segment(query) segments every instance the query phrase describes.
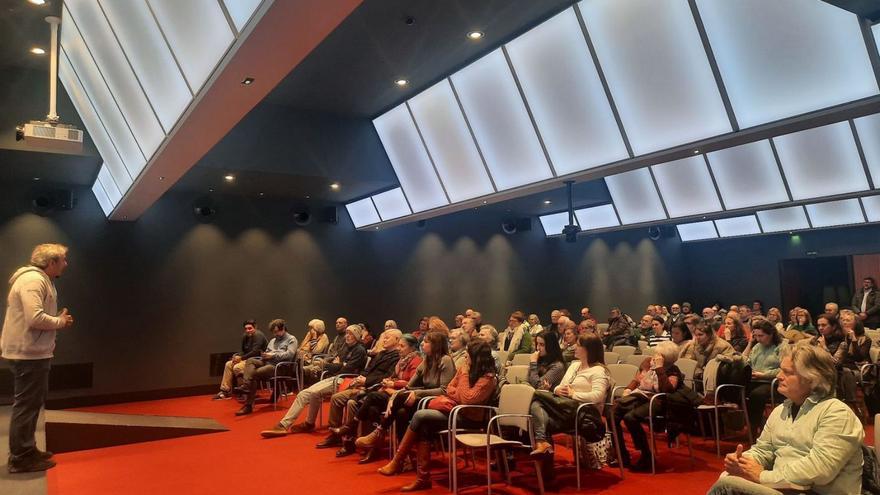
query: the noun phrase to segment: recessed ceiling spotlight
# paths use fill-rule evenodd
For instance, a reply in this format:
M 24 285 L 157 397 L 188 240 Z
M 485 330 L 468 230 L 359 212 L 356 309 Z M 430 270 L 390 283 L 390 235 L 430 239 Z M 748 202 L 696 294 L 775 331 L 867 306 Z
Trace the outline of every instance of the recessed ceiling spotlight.
M 306 199 L 310 199 L 310 195 L 308 195 L 307 194 Z
M 161 181 L 165 180 L 165 176 L 159 176 L 158 180 L 159 179 Z
M 241 82 L 242 85 L 246 86 L 250 85 L 254 82 L 254 78 L 252 77 L 245 77 Z
M 395 79 L 395 84 L 399 87 L 406 87 L 409 83 L 410 82 L 406 79 L 397 79 L 396 81 Z
M 209 188 L 209 192 L 214 192 L 214 189 L 213 188 Z
M 695 154 L 695 155 L 700 153 L 700 150 L 699 149 L 695 149 L 694 151 L 693 149 L 693 154 Z
M 34 182 L 35 181 L 39 181 L 40 179 L 40 177 L 33 177 Z
M 40 6 L 45 4 L 45 0 L 28 0 L 29 3 L 36 5 L 40 5 Z
M 333 190 L 337 190 L 340 189 L 340 184 L 336 182 L 332 182 L 329 187 Z
M 43 55 L 46 53 L 44 49 L 39 47 L 34 47 L 30 49 L 30 53 L 37 55 Z
M 234 175 L 228 174 L 224 176 L 224 180 L 227 182 L 233 182 L 235 179 Z
M 264 192 L 259 192 L 259 196 L 263 197 L 265 194 Z
M 543 204 L 548 205 L 552 204 L 552 201 L 550 200 L 545 200 L 544 199 Z
M 379 230 L 379 229 L 378 225 L 376 228 L 375 226 L 375 230 Z
M 485 200 L 481 203 L 485 205 L 486 203 L 487 205 L 487 201 Z
M 478 40 L 484 37 L 484 33 L 480 31 L 472 31 L 468 33 L 467 32 L 467 37 L 472 40 Z

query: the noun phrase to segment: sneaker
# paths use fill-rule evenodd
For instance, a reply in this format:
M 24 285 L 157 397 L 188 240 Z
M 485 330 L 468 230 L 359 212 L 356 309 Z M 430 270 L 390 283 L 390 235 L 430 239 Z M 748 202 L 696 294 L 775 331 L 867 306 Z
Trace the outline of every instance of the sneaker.
M 271 429 L 265 430 L 260 433 L 263 438 L 274 438 L 286 436 L 288 433 L 288 429 L 283 426 L 280 422 L 278 425 Z
M 45 471 L 57 465 L 54 461 L 37 457 L 32 457 L 28 459 L 14 463 L 10 462 L 7 467 L 9 473 L 24 473 Z
M 227 392 L 222 390 L 220 392 L 215 395 L 212 399 L 213 400 L 224 400 L 231 399 L 231 395 Z
M 292 426 L 289 431 L 291 434 L 311 432 L 315 429 L 315 425 L 307 422 L 303 422 Z

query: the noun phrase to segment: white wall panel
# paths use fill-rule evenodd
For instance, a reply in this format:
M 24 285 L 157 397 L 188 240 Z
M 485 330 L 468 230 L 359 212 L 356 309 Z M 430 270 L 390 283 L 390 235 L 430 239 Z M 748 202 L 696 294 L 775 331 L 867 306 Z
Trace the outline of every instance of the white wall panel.
M 718 237 L 715 227 L 712 221 L 705 221 L 703 222 L 699 222 L 677 225 L 677 227 L 681 240 L 685 242 L 690 241 L 713 239 Z
M 261 3 L 262 0 L 223 0 L 223 2 L 238 31 L 241 31 Z
M 757 212 L 757 216 L 760 222 L 763 232 L 768 233 L 808 229 L 810 227 L 803 206 L 794 206 L 783 208 L 760 211 Z
M 732 237 L 739 236 L 760 234 L 761 232 L 757 219 L 754 215 L 747 215 L 738 217 L 719 219 L 715 220 L 715 224 L 720 237 Z
M 731 103 L 741 127 L 745 128 L 878 94 L 878 88 L 860 28 L 858 16 L 821 0 L 738 0 L 732 1 L 698 0 L 697 4 Z
M 101 0 L 100 3 L 115 33 L 117 38 L 141 84 L 166 133 L 170 131 L 193 97 L 167 44 L 146 3 L 142 1 L 120 0 Z
M 412 113 L 451 201 L 454 203 L 492 193 L 494 189 L 463 115 L 448 80 L 445 79 L 411 99 L 409 103 Z
M 98 174 L 97 180 L 99 181 L 110 202 L 114 207 L 118 204 L 122 197 L 122 194 L 116 185 L 108 170 L 103 163 Z
M 234 39 L 233 33 L 217 0 L 148 0 L 163 32 L 169 43 L 191 87 L 196 93 L 206 81 Z
M 406 106 L 402 104 L 372 121 L 391 163 L 414 212 L 418 212 L 449 204 L 413 121 Z
M 504 55 L 499 48 L 450 77 L 459 96 L 464 110 L 497 188 L 504 190 L 536 182 L 552 177 L 552 173 Z
M 776 137 L 774 141 L 786 179 L 795 200 L 815 198 L 867 190 L 868 184 L 849 123 L 845 121 L 825 126 Z
M 703 157 L 697 155 L 686 158 L 656 165 L 651 167 L 659 189 L 670 216 L 674 218 L 721 211 L 722 208 Z
M 574 10 L 568 9 L 507 44 L 508 53 L 557 174 L 562 175 L 587 169 L 629 157 L 627 151 Z
M 112 212 L 114 207 L 111 203 L 100 181 L 95 181 L 92 187 L 92 191 L 105 215 L 109 217 Z
M 597 206 L 575 210 L 577 221 L 583 230 L 592 230 L 619 226 L 620 223 L 614 210 L 614 206 L 610 204 Z
M 396 188 L 373 196 L 371 197 L 381 218 L 384 221 L 402 217 L 412 213 L 408 205 L 401 188 Z
M 380 218 L 370 197 L 361 200 L 347 204 L 345 206 L 355 227 L 358 228 L 380 222 Z
M 873 196 L 860 198 L 867 215 L 867 220 L 870 222 L 880 222 L 880 195 Z
M 836 226 L 863 223 L 865 219 L 858 199 L 857 198 L 843 200 L 826 202 L 814 204 L 806 205 L 806 209 L 813 227 L 815 228 Z
M 61 33 L 61 44 L 75 73 L 79 78 L 84 89 L 101 119 L 111 140 L 115 145 L 131 177 L 136 177 L 144 167 L 146 161 L 128 125 L 89 52 L 81 36 L 74 23 L 68 22 L 69 16 L 66 7 L 64 10 Z
M 880 114 L 875 114 L 863 117 L 854 120 L 862 149 L 864 153 L 871 177 L 875 188 L 880 188 Z
M 644 168 L 620 174 L 605 177 L 607 187 L 618 212 L 621 221 L 624 225 L 665 219 L 667 219 L 661 201 L 648 169 Z
M 687 1 L 630 0 L 583 0 L 579 5 L 631 145 L 637 155 L 668 148 L 732 131 L 729 120 Z
M 129 125 L 145 156 L 149 159 L 164 139 L 165 133 L 157 118 L 109 24 L 97 2 L 93 0 L 66 0 L 65 4 L 84 39 L 89 50 L 116 102 Z
M 780 172 L 769 141 L 764 140 L 708 153 L 707 157 L 725 205 L 728 210 L 785 202 L 789 200 Z M 742 185 L 748 184 L 747 188 Z
M 545 215 L 538 217 L 547 236 L 548 236 L 561 234 L 563 229 L 568 224 L 569 218 L 567 211 L 553 214 Z

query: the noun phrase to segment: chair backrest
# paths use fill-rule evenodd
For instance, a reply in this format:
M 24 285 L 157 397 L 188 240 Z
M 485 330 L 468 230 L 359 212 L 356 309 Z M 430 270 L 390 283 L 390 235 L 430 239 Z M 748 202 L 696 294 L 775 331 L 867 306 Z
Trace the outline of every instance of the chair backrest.
M 507 370 L 506 377 L 509 384 L 518 384 L 527 383 L 528 377 L 529 365 L 511 365 Z
M 698 363 L 694 360 L 686 358 L 679 358 L 675 363 L 675 364 L 683 374 L 685 378 L 685 382 L 690 384 L 689 386 L 693 389 L 693 382 L 696 370 Z
M 497 353 L 498 359 L 502 366 L 507 362 L 508 356 L 508 351 L 498 351 Z
M 877 363 L 880 358 L 880 347 L 874 346 L 872 346 L 869 351 L 871 362 Z
M 710 359 L 703 368 L 703 388 L 704 394 L 708 395 L 714 391 L 717 385 L 717 377 L 718 371 L 721 361 L 717 359 Z
M 643 353 L 646 348 L 649 348 L 649 342 L 644 340 L 639 340 L 638 342 L 638 346 L 642 351 Z
M 621 359 L 625 359 L 629 356 L 635 353 L 636 349 L 635 347 L 626 345 L 615 345 L 611 351 L 618 353 Z
M 615 387 L 616 386 L 627 386 L 635 377 L 638 372 L 638 367 L 634 365 L 625 363 L 613 364 L 607 365 L 611 375 Z
M 642 355 L 645 356 L 653 356 L 656 352 L 656 347 L 651 347 L 649 346 L 642 349 Z
M 606 365 L 615 364 L 620 363 L 620 354 L 615 352 L 606 351 L 604 354 L 604 358 Z
M 601 336 L 601 334 L 603 334 L 608 329 L 609 325 L 608 323 L 598 323 L 596 327 Z
M 530 362 L 531 356 L 530 354 L 515 354 L 512 359 L 512 365 L 524 365 L 528 366 Z
M 874 343 L 877 343 L 880 339 L 880 329 L 865 329 L 865 335 L 869 337 Z
M 628 355 L 622 362 L 628 364 L 635 366 L 637 368 L 639 367 L 646 357 L 647 356 L 641 355 Z
M 530 407 L 534 393 L 534 389 L 529 384 L 520 384 L 508 383 L 501 388 L 498 409 L 498 414 L 530 414 Z M 498 423 L 502 426 L 512 426 L 517 427 L 524 431 L 529 430 L 526 418 L 499 418 Z

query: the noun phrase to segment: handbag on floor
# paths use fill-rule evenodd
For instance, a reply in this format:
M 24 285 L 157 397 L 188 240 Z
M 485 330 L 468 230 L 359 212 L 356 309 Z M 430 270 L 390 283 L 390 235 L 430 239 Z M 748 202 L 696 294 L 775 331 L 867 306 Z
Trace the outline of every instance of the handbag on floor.
M 610 432 L 606 432 L 604 436 L 597 442 L 589 442 L 582 437 L 577 438 L 578 445 L 580 456 L 580 463 L 582 467 L 586 466 L 588 469 L 599 470 L 608 465 L 610 461 L 615 458 L 615 454 L 612 442 L 612 437 Z

